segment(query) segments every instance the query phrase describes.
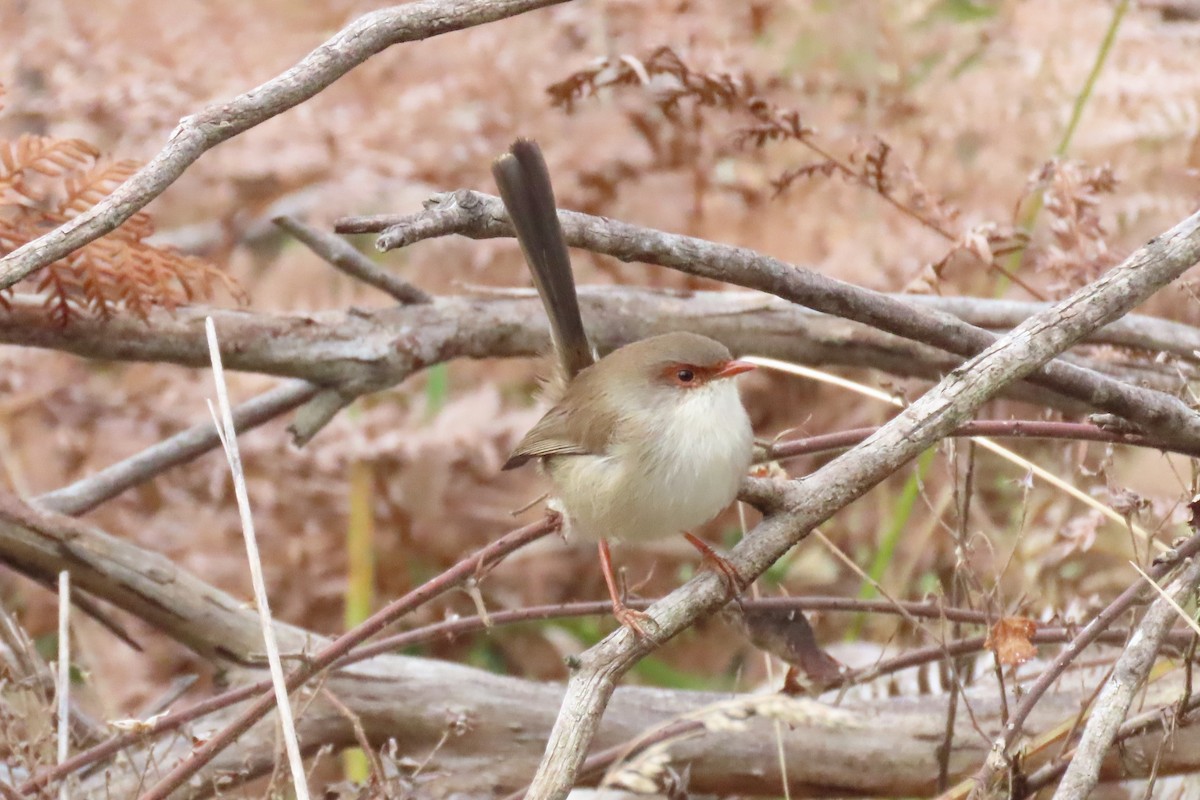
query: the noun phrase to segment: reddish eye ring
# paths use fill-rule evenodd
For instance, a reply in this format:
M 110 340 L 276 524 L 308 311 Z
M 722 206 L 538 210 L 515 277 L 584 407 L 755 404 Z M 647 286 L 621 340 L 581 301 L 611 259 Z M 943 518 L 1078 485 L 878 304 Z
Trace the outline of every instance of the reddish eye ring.
M 693 381 L 695 377 L 694 371 L 684 368 L 686 369 L 679 369 L 676 373 L 676 379 L 682 383 L 689 383 Z

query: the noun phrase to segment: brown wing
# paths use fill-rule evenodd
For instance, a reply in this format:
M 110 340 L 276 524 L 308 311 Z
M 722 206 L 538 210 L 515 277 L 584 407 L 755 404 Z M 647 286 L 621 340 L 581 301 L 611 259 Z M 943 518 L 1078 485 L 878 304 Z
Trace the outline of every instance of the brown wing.
M 588 369 L 583 371 L 569 387 L 562 401 L 550 409 L 523 438 L 502 468 L 506 470 L 516 468 L 535 458 L 564 455 L 601 455 L 607 451 L 616 416 L 608 406 L 606 395 L 602 392 L 595 392 Z M 566 408 L 575 409 L 575 413 L 567 413 Z

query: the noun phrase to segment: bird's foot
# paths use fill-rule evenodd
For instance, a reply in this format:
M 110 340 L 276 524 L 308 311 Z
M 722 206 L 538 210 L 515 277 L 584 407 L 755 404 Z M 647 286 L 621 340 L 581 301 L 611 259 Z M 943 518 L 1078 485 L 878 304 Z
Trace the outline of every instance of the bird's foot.
M 609 591 L 614 616 L 621 625 L 627 628 L 639 639 L 648 640 L 655 639 L 646 631 L 646 626 L 654 624 L 652 618 L 646 613 L 626 605 L 618 588 L 616 578 L 613 570 L 610 549 L 606 540 L 602 539 L 597 542 L 602 570 Z
M 684 532 L 685 537 L 701 554 L 703 563 L 717 570 L 725 580 L 729 598 L 733 600 L 739 597 L 744 587 L 744 581 L 734 566 L 705 542 L 689 532 Z
M 654 640 L 653 636 L 647 631 L 647 627 L 655 625 L 653 619 L 647 613 L 630 607 L 621 602 L 613 604 L 613 616 L 622 626 L 630 630 L 636 637 L 646 640 Z

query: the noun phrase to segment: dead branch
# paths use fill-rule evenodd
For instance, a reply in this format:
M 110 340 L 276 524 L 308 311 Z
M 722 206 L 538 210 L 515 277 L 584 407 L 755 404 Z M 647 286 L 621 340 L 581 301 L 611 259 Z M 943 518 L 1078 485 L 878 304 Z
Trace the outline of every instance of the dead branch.
M 218 431 L 210 421 L 192 427 L 155 444 L 139 453 L 101 470 L 66 487 L 44 494 L 38 498 L 38 504 L 45 508 L 72 516 L 81 515 L 121 493 L 152 478 L 173 467 L 190 461 L 214 449 L 219 443 Z M 236 430 L 240 433 L 250 430 L 304 403 L 319 391 L 319 387 L 297 380 L 269 391 L 238 406 L 233 412 Z
M 70 221 L 0 259 L 0 289 L 7 288 L 41 268 L 115 229 L 165 190 L 205 152 L 223 142 L 315 96 L 365 60 L 395 44 L 417 41 L 510 17 L 561 2 L 557 0 L 422 0 L 368 13 L 355 20 L 285 72 L 231 100 L 216 104 L 181 120 L 160 152 L 110 195 Z
M 64 329 L 47 320 L 37 299 L 18 296 L 0 317 L 0 343 L 56 349 L 95 359 L 175 363 L 195 367 L 204 367 L 202 323 L 207 314 L 215 318 L 229 369 L 299 378 L 335 391 L 334 413 L 358 395 L 394 386 L 419 369 L 450 359 L 528 356 L 546 352 L 548 338 L 543 307 L 531 293 L 436 297 L 432 303 L 365 311 L 283 315 L 189 307 L 170 312 L 151 311 L 146 321 L 118 316 L 107 321 L 78 319 Z M 602 352 L 655 333 L 683 329 L 703 333 L 726 343 L 734 352 L 758 354 L 815 366 L 869 367 L 903 377 L 937 380 L 962 362 L 957 356 L 852 322 L 812 311 L 757 293 L 700 292 L 685 294 L 623 288 L 584 288 L 581 301 L 591 337 Z M 1128 382 L 1175 393 L 1194 370 L 1188 363 L 1164 364 L 1148 359 L 1123 362 L 1071 356 L 1076 363 Z M 1163 320 L 1141 317 L 1113 325 L 1093 337 L 1097 343 L 1162 345 L 1186 349 L 1191 339 L 1200 339 L 1200 331 Z M 1096 408 L 1023 383 L 1012 387 L 1007 395 L 1074 414 L 1094 412 Z M 1022 304 L 996 312 L 990 301 L 961 301 L 956 306 L 988 318 L 1019 320 Z M 296 433 L 309 435 L 320 427 L 320 418 Z
M 283 215 L 272 220 L 278 227 L 286 231 L 331 265 L 350 276 L 386 293 L 402 304 L 429 303 L 432 299 L 431 295 L 378 266 L 343 239 L 335 235 L 313 227 L 291 216 Z
M 1097 281 L 1021 325 L 960 367 L 862 444 L 808 476 L 781 488 L 783 507 L 769 511 L 764 521 L 731 552 L 729 560 L 741 575 L 752 581 L 824 519 L 857 498 L 941 437 L 958 427 L 982 404 L 1006 384 L 1032 372 L 1091 331 L 1123 315 L 1193 265 L 1200 256 L 1200 214 L 1196 214 L 1150 242 Z M 619 630 L 585 653 L 568 687 L 544 756 L 528 795 L 531 800 L 563 799 L 574 784 L 618 679 L 654 646 L 653 642 Z M 669 638 L 725 603 L 725 588 L 714 574 L 704 572 L 647 610 L 661 641 Z
M 1163 644 L 1166 634 L 1179 615 L 1178 606 L 1188 604 L 1200 581 L 1200 560 L 1193 557 L 1163 596 L 1154 601 L 1115 664 L 1112 673 L 1095 701 L 1074 756 L 1054 795 L 1055 800 L 1079 800 L 1090 795 L 1098 782 L 1100 770 L 1137 693 L 1144 684 Z
M 501 676 L 451 663 L 388 655 L 371 661 L 369 671 L 331 677 L 324 686 L 361 720 L 365 736 L 377 749 L 394 739 L 398 752 L 420 763 L 452 727 L 464 733 L 449 736 L 432 760 L 433 773 L 420 784 L 426 797 L 494 797 L 522 786 L 537 762 L 562 687 Z M 922 697 L 848 701 L 837 707 L 796 698 L 794 707 L 803 720 L 784 727 L 782 740 L 789 766 L 788 783 L 793 796 L 873 796 L 901 793 L 925 797 L 935 790 L 936 752 L 945 724 L 945 697 Z M 765 719 L 740 730 L 696 738 L 671 747 L 671 764 L 690 770 L 690 790 L 703 793 L 780 796 L 782 785 L 773 726 Z M 596 739 L 597 747 L 616 747 L 660 725 L 713 704 L 735 699 L 729 695 L 629 686 L 618 689 Z M 263 720 L 173 796 L 192 799 L 211 796 L 214 781 L 234 786 L 271 772 L 279 751 L 271 720 Z M 178 738 L 151 752 L 147 746 L 132 750 L 130 772 L 109 770 L 106 788 L 97 777 L 86 782 L 89 796 L 132 796 L 143 768 L 151 780 L 161 775 L 162 766 L 189 756 L 191 742 Z M 298 720 L 298 731 L 310 756 L 317 743 L 331 743 L 337 748 L 355 743 L 354 729 L 342 713 L 317 697 Z M 987 748 L 969 725 L 959 725 L 949 765 L 950 776 L 959 778 L 984 756 Z M 1165 775 L 1196 769 L 1200 729 L 1181 728 L 1161 770 Z M 1040 731 L 1076 714 L 1083 693 L 1067 690 L 1047 696 L 1036 717 Z M 978 719 L 992 731 L 1002 726 L 994 690 L 967 690 Z M 1131 763 L 1148 763 L 1160 739 L 1151 733 L 1126 743 Z M 1181 682 L 1169 680 L 1155 685 L 1146 702 L 1164 706 L 1178 696 Z M 228 721 L 228 714 L 206 720 L 205 729 Z
M 995 335 L 951 316 L 837 280 L 811 270 L 741 248 L 646 228 L 607 218 L 560 210 L 559 216 L 568 244 L 629 262 L 636 261 L 661 265 L 697 276 L 759 290 L 824 313 L 842 317 L 967 358 L 980 353 L 997 341 Z M 1149 433 L 1188 439 L 1191 444 L 1200 443 L 1200 415 L 1177 398 L 1157 392 L 1130 387 L 1080 367 L 1055 361 L 1026 376 L 1030 382 L 1126 419 Z M 477 239 L 512 236 L 502 202 L 498 197 L 466 190 L 432 196 L 423 212 L 405 217 L 343 219 L 335 227 L 340 232 L 365 232 L 390 223 L 379 236 L 377 248 L 387 250 L 409 245 L 421 239 L 453 233 Z
M 308 753 L 325 743 L 339 747 L 357 741 L 353 722 L 343 712 L 348 709 L 376 749 L 396 739 L 399 753 L 421 761 L 453 725 L 462 722 L 463 734 L 449 737 L 436 754 L 434 770 L 422 789 L 435 797 L 493 795 L 521 787 L 536 765 L 561 694 L 560 686 L 497 675 L 451 663 L 377 654 L 366 661 L 340 668 L 323 683 L 343 709 L 315 697 L 297 723 Z M 259 648 L 254 612 L 238 601 L 127 541 L 111 538 L 97 528 L 32 510 L 9 498 L 1 498 L 0 544 L 7 560 L 17 549 L 40 550 L 47 566 L 69 562 L 77 581 L 124 609 L 156 623 L 183 642 L 221 663 L 257 664 Z M 805 719 L 787 728 L 784 739 L 792 792 L 859 794 L 932 792 L 947 698 L 848 699 L 836 708 L 816 701 L 798 701 L 794 707 Z M 693 790 L 714 793 L 778 794 L 781 782 L 772 725 L 752 724 L 746 731 L 699 738 L 672 747 L 671 756 L 678 765 L 690 764 Z M 165 740 L 154 735 L 164 724 L 160 721 L 106 743 L 103 753 L 123 752 L 130 766 L 97 771 L 82 786 L 89 796 L 131 796 L 143 780 L 160 778 L 165 767 L 190 756 L 195 745 L 189 736 Z M 733 697 L 721 694 L 626 687 L 617 690 L 596 741 L 599 747 L 614 747 L 674 718 Z M 177 796 L 197 798 L 211 796 L 216 784 L 226 789 L 271 770 L 278 752 L 272 721 L 264 720 L 243 735 L 235 748 L 223 751 Z M 1046 731 L 1074 713 L 1082 695 L 1067 688 L 1047 694 L 1028 723 L 1032 731 Z M 953 777 L 964 776 L 986 753 L 986 745 L 962 722 L 948 768 Z M 1199 769 L 1200 730 L 1184 729 L 1164 770 L 1171 772 Z M 1000 730 L 1000 701 L 989 687 L 970 690 L 972 706 L 988 730 Z M 324 647 L 329 640 L 278 622 L 275 628 L 292 653 Z M 1146 703 L 1165 705 L 1178 696 L 1181 680 L 1167 680 L 1152 686 Z M 233 707 L 204 719 L 205 732 L 224 726 L 243 711 Z M 1128 745 L 1134 754 L 1154 752 L 1157 737 L 1147 736 Z M 946 610 L 909 603 L 908 611 L 942 616 Z M 848 601 L 834 597 L 827 602 L 808 600 L 817 607 L 840 607 Z M 950 612 L 949 616 L 979 623 L 978 612 Z M 256 681 L 263 672 L 247 666 L 240 676 Z M 28 793 L 50 776 L 41 775 L 21 790 Z M 261 685 L 237 693 L 243 699 L 259 694 Z M 861 763 L 879 764 L 882 769 L 862 770 Z M 311 689 L 303 689 L 298 699 L 307 703 Z M 77 769 L 81 762 L 75 757 L 66 769 Z

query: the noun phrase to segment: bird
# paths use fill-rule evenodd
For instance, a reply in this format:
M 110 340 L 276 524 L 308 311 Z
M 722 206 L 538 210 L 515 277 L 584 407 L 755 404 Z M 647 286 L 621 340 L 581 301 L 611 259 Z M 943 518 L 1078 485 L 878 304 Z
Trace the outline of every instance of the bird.
M 568 538 L 595 541 L 616 620 L 639 636 L 646 637 L 646 615 L 625 604 L 614 577 L 609 541 L 638 542 L 682 533 L 727 578 L 734 596 L 741 590 L 741 578 L 732 566 L 689 530 L 713 519 L 734 500 L 753 458 L 754 439 L 751 423 L 734 378 L 755 368 L 752 363 L 734 358 L 726 345 L 703 335 L 678 330 L 631 342 L 597 359 L 583 325 L 566 241 L 559 220 L 549 170 L 537 142 L 520 138 L 493 165 L 493 175 L 549 319 L 557 366 L 542 390 L 551 407 L 519 442 L 501 469 L 511 470 L 536 461 L 554 488 L 553 507 L 560 511 Z

